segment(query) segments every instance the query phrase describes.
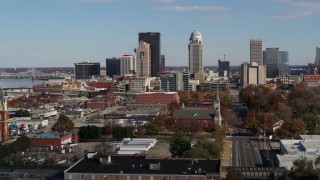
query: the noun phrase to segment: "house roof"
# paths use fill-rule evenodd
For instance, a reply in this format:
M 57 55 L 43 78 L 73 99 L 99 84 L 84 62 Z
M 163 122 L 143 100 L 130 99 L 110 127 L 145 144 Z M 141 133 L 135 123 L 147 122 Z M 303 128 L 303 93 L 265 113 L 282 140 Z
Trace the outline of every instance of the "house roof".
M 186 119 L 196 119 L 194 120 L 201 119 L 212 119 L 213 121 L 215 113 L 213 109 L 203 108 L 188 108 L 184 109 L 177 109 L 173 111 L 173 117 L 177 118 Z
M 102 156 L 97 154 L 90 158 L 85 157 L 79 162 L 75 165 L 66 171 L 66 173 L 95 173 L 118 174 L 120 173 L 125 174 L 175 174 L 204 175 L 207 173 L 220 173 L 220 160 L 214 160 L 200 159 L 196 160 L 188 159 L 147 159 L 146 156 L 132 155 L 125 155 L 111 156 L 111 163 L 108 163 L 108 156 Z
M 57 132 L 44 132 L 42 133 L 41 133 L 37 135 L 36 135 L 32 138 L 46 138 L 51 139 L 65 137 L 63 136 L 67 135 L 71 133 L 60 134 Z

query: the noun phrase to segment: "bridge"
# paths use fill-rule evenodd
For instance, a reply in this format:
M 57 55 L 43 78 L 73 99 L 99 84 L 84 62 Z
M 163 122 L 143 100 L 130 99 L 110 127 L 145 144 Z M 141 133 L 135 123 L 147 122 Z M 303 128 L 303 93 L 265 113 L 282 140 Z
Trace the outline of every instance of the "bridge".
M 33 90 L 36 90 L 42 92 L 48 92 L 48 93 L 52 92 L 56 94 L 59 94 L 56 92 L 61 92 L 61 94 L 70 93 L 93 93 L 97 91 L 92 90 L 74 89 L 70 89 L 52 88 L 27 88 L 21 87 L 23 88 L 3 88 L 3 92 L 6 93 L 30 93 L 35 91 Z
M 57 79 L 62 79 L 66 76 L 65 75 L 56 73 L 46 73 L 39 71 L 38 72 L 35 68 L 31 68 L 24 72 L 14 73 L 0 72 L 0 79 L 29 79 L 40 80 Z

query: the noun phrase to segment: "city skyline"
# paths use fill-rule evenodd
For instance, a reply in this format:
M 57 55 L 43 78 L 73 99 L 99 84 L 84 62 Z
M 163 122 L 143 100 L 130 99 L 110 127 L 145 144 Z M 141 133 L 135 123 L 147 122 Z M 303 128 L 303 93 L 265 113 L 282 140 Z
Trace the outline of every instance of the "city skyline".
M 320 15 L 320 2 L 309 0 L 240 0 L 216 1 L 204 0 L 200 1 L 192 0 L 62 0 L 56 0 L 41 2 L 33 0 L 28 1 L 16 0 L 0 0 L 0 20 L 2 24 L 0 31 L 0 55 L 1 67 L 72 67 L 74 63 L 87 61 L 105 63 L 105 58 L 119 57 L 126 53 L 132 53 L 138 45 L 137 39 L 140 32 L 161 32 L 161 54 L 165 54 L 167 66 L 188 66 L 188 38 L 193 30 L 199 30 L 203 36 L 204 52 L 204 66 L 217 66 L 219 58 L 223 60 L 225 55 L 231 66 L 238 65 L 244 62 L 250 62 L 250 50 L 249 39 L 260 37 L 263 41 L 263 49 L 275 47 L 288 51 L 290 55 L 289 65 L 301 65 L 309 63 L 314 63 L 316 54 L 316 47 L 320 47 L 319 36 L 317 30 L 320 26 L 318 22 Z

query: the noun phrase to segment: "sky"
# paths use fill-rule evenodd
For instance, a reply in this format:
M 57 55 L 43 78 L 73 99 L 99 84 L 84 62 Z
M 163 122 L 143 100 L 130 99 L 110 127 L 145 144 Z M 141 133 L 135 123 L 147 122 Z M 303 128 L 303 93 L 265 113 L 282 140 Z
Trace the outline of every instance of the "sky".
M 197 30 L 202 34 L 204 49 L 204 66 L 214 66 L 218 65 L 218 59 L 230 61 L 230 66 L 239 65 L 244 62 L 249 62 L 249 56 L 250 50 L 249 46 L 250 38 L 261 38 L 263 42 L 263 49 L 277 46 L 280 50 L 289 52 L 289 65 L 304 65 L 314 61 L 316 54 L 316 47 L 320 47 L 320 0 L 315 0 L 0 0 L 0 68 L 7 67 L 73 67 L 75 63 L 88 61 L 101 63 L 101 67 L 105 67 L 105 58 L 118 57 L 126 53 L 133 53 L 134 48 L 138 47 L 138 32 L 161 32 L 161 54 L 166 55 L 166 66 L 188 66 L 188 44 L 190 35 L 193 30 Z

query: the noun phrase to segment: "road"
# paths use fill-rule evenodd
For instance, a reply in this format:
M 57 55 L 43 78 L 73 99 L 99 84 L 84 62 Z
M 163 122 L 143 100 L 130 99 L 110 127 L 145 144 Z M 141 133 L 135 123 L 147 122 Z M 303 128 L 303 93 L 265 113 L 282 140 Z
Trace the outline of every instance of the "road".
M 261 167 L 263 163 L 259 152 L 259 140 L 254 137 L 250 136 L 234 136 L 229 139 L 232 141 L 232 166 L 237 167 Z

